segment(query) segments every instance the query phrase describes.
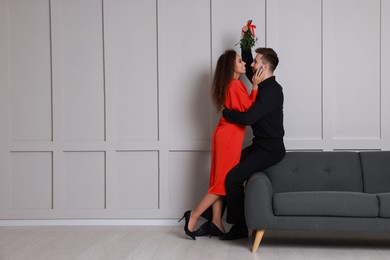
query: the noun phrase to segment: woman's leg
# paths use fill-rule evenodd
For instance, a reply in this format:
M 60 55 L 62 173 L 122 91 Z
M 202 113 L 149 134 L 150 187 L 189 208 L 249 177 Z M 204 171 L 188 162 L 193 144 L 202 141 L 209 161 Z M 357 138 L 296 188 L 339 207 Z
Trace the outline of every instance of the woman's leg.
M 207 193 L 195 209 L 191 211 L 191 214 L 188 226 L 188 228 L 190 231 L 194 231 L 197 222 L 202 213 L 208 208 L 212 205 L 219 199 L 221 198 L 221 196 L 213 194 Z
M 212 221 L 222 232 L 226 233 L 223 225 L 222 222 L 223 209 L 224 197 L 220 196 L 218 200 L 214 202 L 212 206 L 213 216 Z

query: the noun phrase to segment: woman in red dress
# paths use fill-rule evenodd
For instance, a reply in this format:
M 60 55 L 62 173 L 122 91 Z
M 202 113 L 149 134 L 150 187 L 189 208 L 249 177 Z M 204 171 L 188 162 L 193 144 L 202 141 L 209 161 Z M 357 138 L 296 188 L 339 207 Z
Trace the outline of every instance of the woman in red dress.
M 245 126 L 231 123 L 221 117 L 219 122 L 214 132 L 212 140 L 212 160 L 211 165 L 209 189 L 207 193 L 195 209 L 186 211 L 182 219 L 185 218 L 185 234 L 190 238 L 195 240 L 196 233 L 194 232 L 198 219 L 205 210 L 212 206 L 213 217 L 210 226 L 211 235 L 221 236 L 225 231 L 222 222 L 223 198 L 226 194 L 225 185 L 225 179 L 228 172 L 239 162 L 241 153 L 242 145 L 245 133 Z M 212 88 L 212 99 L 218 112 L 221 112 L 224 107 L 242 112 L 248 110 L 254 102 L 257 96 L 257 89 L 260 82 L 261 71 L 255 74 L 252 80 L 252 90 L 249 96 L 245 86 L 239 78 L 241 74 L 245 74 L 245 63 L 237 53 L 233 50 L 228 50 L 218 58 Z

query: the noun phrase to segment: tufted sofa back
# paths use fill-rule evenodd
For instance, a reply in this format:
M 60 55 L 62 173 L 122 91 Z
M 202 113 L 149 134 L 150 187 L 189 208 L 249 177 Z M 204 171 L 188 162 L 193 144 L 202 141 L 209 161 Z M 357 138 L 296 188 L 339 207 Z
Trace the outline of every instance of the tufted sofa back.
M 363 173 L 364 185 L 364 192 L 369 193 L 383 193 L 390 192 L 390 151 L 379 151 L 377 152 L 361 152 L 359 153 L 361 161 Z
M 264 171 L 268 176 L 272 184 L 274 194 L 275 193 L 301 191 L 346 191 L 363 192 L 363 179 L 359 156 L 358 152 L 288 152 L 282 161 Z

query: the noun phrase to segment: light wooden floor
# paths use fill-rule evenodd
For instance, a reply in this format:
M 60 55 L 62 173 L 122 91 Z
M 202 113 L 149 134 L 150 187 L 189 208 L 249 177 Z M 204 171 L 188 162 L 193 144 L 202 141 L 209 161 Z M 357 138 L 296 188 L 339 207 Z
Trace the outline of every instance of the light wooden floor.
M 266 232 L 258 252 L 254 254 L 250 253 L 252 238 L 230 241 L 222 241 L 216 238 L 209 238 L 205 237 L 199 238 L 195 241 L 185 239 L 182 225 L 178 226 L 52 226 L 30 227 L 0 227 L 0 259 L 130 259 L 266 259 L 311 259 L 390 259 L 390 234 L 326 232 L 302 232 L 280 231 Z

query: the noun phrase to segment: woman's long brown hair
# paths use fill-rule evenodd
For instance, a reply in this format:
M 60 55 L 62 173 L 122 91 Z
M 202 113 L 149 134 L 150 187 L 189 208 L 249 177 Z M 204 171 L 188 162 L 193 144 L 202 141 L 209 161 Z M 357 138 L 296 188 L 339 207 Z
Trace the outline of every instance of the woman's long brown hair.
M 225 101 L 227 88 L 229 84 L 233 77 L 234 71 L 235 62 L 237 54 L 234 50 L 229 49 L 224 52 L 219 58 L 217 62 L 215 73 L 211 90 L 212 94 L 212 99 L 218 113 L 222 110 Z

